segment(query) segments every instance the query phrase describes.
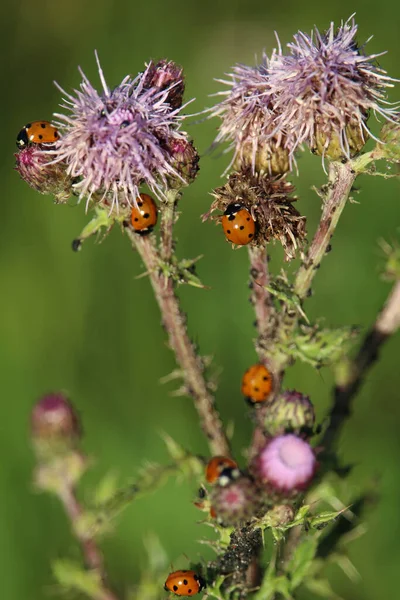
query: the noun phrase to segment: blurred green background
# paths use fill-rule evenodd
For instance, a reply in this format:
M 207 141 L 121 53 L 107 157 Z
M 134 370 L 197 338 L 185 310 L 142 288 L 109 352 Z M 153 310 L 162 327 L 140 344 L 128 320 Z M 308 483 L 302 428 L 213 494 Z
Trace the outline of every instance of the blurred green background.
M 94 57 L 97 48 L 109 85 L 117 84 L 127 73 L 136 74 L 150 58 L 171 58 L 184 66 L 187 78 L 187 98 L 196 97 L 191 113 L 211 104 L 208 95 L 220 89 L 213 79 L 223 76 L 236 61 L 254 64 L 254 56 L 275 46 L 274 29 L 286 44 L 297 29 L 309 31 L 315 23 L 320 29 L 357 11 L 360 42 L 374 34 L 368 52 L 390 51 L 380 62 L 394 77 L 400 76 L 399 3 L 391 0 L 379 6 L 369 0 L 330 3 L 289 1 L 273 3 L 250 0 L 188 1 L 68 0 L 19 0 L 1 5 L 2 127 L 1 163 L 2 199 L 0 270 L 1 397 L 2 401 L 0 500 L 0 555 L 2 595 L 9 600 L 37 600 L 57 594 L 49 567 L 52 558 L 80 555 L 59 504 L 49 496 L 34 494 L 31 482 L 33 463 L 28 431 L 29 410 L 37 397 L 49 390 L 67 389 L 81 414 L 85 431 L 84 449 L 95 459 L 92 478 L 112 469 L 124 480 L 130 479 L 144 460 L 168 461 L 159 433 L 162 429 L 195 452 L 207 453 L 191 401 L 168 396 L 173 387 L 160 384 L 160 379 L 174 368 L 147 278 L 135 279 L 144 269 L 117 227 L 101 246 L 88 241 L 78 255 L 71 252 L 71 243 L 87 221 L 82 207 L 58 206 L 28 188 L 13 170 L 16 133 L 29 120 L 50 118 L 60 99 L 54 80 L 68 90 L 80 83 L 77 65 L 99 86 Z M 188 189 L 181 204 L 183 214 L 177 228 L 180 256 L 205 255 L 198 272 L 211 290 L 180 289 L 184 308 L 189 311 L 189 326 L 203 353 L 215 355 L 215 364 L 222 367 L 217 403 L 225 420 L 235 421 L 234 450 L 239 457 L 250 436 L 251 422 L 239 391 L 240 373 L 255 360 L 253 316 L 248 300 L 246 250 L 232 252 L 218 228 L 198 220 L 210 203 L 209 190 L 218 185 L 228 157 L 204 156 L 198 180 Z M 399 546 L 400 372 L 398 365 L 400 336 L 388 342 L 355 403 L 355 413 L 341 437 L 340 454 L 355 466 L 348 485 L 360 486 L 378 476 L 380 503 L 366 514 L 367 534 L 351 546 L 350 554 L 363 579 L 352 585 L 335 566 L 329 573 L 336 592 L 346 599 L 374 600 L 393 596 L 398 585 Z M 346 208 L 330 254 L 316 277 L 314 297 L 306 303 L 310 318 L 325 316 L 327 325 L 356 324 L 368 327 L 390 289 L 378 275 L 383 259 L 376 240 L 394 238 L 400 215 L 398 182 L 366 177 L 360 181 L 359 203 Z M 144 559 L 143 536 L 156 531 L 176 568 L 186 568 L 185 553 L 195 560 L 205 549 L 195 541 L 209 532 L 195 523 L 202 515 L 191 505 L 196 488 L 171 484 L 127 510 L 104 547 L 112 583 L 122 591 L 135 582 Z M 309 217 L 308 232 L 312 233 L 320 212 L 320 202 L 310 187 L 324 181 L 320 158 L 305 155 L 299 160 L 300 178 L 294 178 L 300 197 L 298 208 Z M 322 419 L 328 406 L 333 376 L 299 364 L 288 372 L 286 383 L 310 394 Z M 202 154 L 215 135 L 216 122 L 207 122 L 189 127 Z M 272 269 L 278 273 L 282 256 L 279 250 L 273 252 Z

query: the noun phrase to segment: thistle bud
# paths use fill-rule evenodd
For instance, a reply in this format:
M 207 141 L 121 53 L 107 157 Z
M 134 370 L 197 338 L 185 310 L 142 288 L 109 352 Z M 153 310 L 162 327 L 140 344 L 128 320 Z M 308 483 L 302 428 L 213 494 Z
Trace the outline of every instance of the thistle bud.
M 247 522 L 259 513 L 261 507 L 260 500 L 260 496 L 257 488 L 251 479 L 245 476 L 241 477 L 233 481 L 228 485 L 223 487 L 219 486 L 213 488 L 210 497 L 210 501 L 213 511 L 213 515 L 218 515 L 218 520 L 226 526 L 232 526 Z
M 80 434 L 80 425 L 76 414 L 71 404 L 64 394 L 60 393 L 52 393 L 41 398 L 34 407 L 31 414 L 31 432 L 34 440 L 47 440 L 58 439 L 67 441 L 79 438 Z
M 381 131 L 381 136 L 380 136 L 382 143 L 378 144 L 377 149 L 378 158 L 383 158 L 391 162 L 400 162 L 400 115 L 397 115 L 397 122 L 389 122 L 385 124 Z
M 302 433 L 308 435 L 312 434 L 315 421 L 315 415 L 314 408 L 308 396 L 302 394 L 294 390 L 290 391 L 285 391 L 275 398 L 268 406 L 265 413 L 264 424 L 265 433 L 274 436 L 286 433 Z
M 185 86 L 182 67 L 171 61 L 164 59 L 150 64 L 144 76 L 143 89 L 154 89 L 160 91 L 168 91 L 166 101 L 174 109 L 179 109 L 182 105 L 183 97 Z
M 168 175 L 167 179 L 169 187 L 178 189 L 184 185 L 188 185 L 193 182 L 199 170 L 199 156 L 193 142 L 183 139 L 171 140 L 167 143 L 167 148 L 170 158 L 170 163 L 177 175 Z
M 33 145 L 24 148 L 15 154 L 16 162 L 15 169 L 21 177 L 29 186 L 42 194 L 49 195 L 53 195 L 57 203 L 65 203 L 73 193 L 73 187 L 74 180 L 67 174 L 64 162 L 55 163 L 51 163 L 52 157 Z

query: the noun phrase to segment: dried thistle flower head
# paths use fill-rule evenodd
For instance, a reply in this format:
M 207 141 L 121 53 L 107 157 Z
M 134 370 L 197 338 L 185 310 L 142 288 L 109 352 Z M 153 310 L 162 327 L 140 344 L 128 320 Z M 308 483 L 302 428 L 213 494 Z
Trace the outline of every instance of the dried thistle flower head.
M 321 34 L 316 27 L 310 36 L 300 31 L 294 37 L 294 42 L 288 44 L 289 54 L 285 55 L 281 52 L 275 54 L 269 68 L 269 87 L 274 96 L 275 125 L 278 130 L 283 132 L 286 146 L 292 154 L 301 143 L 307 143 L 312 150 L 333 160 L 352 157 L 359 152 L 372 134 L 366 124 L 371 111 L 385 119 L 391 120 L 397 108 L 386 103 L 386 88 L 392 87 L 394 80 L 387 76 L 386 72 L 377 66 L 376 58 L 382 54 L 367 55 L 363 53 L 364 46 L 358 46 L 356 41 L 357 27 L 355 20 L 351 18 L 336 29 L 332 22 L 326 33 Z
M 95 203 L 102 202 L 117 210 L 120 204 L 134 205 L 139 193 L 139 186 L 146 184 L 156 196 L 162 199 L 168 186 L 168 178 L 180 179 L 185 186 L 187 180 L 177 171 L 175 158 L 171 150 L 175 142 L 187 143 L 187 134 L 180 129 L 183 118 L 178 108 L 171 107 L 171 92 L 182 81 L 180 68 L 176 73 L 179 81 L 173 81 L 173 76 L 169 77 L 169 86 L 160 85 L 158 69 L 151 64 L 134 79 L 127 77 L 114 89 L 110 89 L 106 82 L 99 63 L 98 67 L 102 88 L 101 94 L 93 87 L 85 75 L 81 72 L 83 80 L 79 89 L 72 95 L 65 93 L 64 107 L 70 111 L 70 115 L 57 114 L 60 138 L 53 153 L 55 162 L 62 161 L 67 165 L 67 173 L 80 179 L 75 188 L 81 198 L 86 198 L 87 206 L 92 198 Z
M 256 232 L 250 244 L 257 246 L 264 246 L 266 242 L 273 240 L 279 240 L 284 249 L 287 261 L 293 259 L 298 248 L 302 248 L 305 240 L 306 230 L 305 231 L 306 219 L 292 205 L 297 199 L 291 195 L 295 188 L 282 177 L 259 177 L 248 170 L 230 175 L 226 184 L 213 192 L 215 199 L 211 205 L 210 210 L 204 217 L 205 220 L 216 210 L 226 211 L 233 204 L 237 204 L 248 210 L 251 214 L 256 224 Z M 217 221 L 221 220 L 221 215 L 213 217 Z
M 291 169 L 292 163 L 287 143 L 283 142 L 282 131 L 275 131 L 274 95 L 269 84 L 269 71 L 270 61 L 264 53 L 261 64 L 254 67 L 243 65 L 234 66 L 232 73 L 228 75 L 229 80 L 217 80 L 221 83 L 230 86 L 230 90 L 217 93 L 216 96 L 224 96 L 223 100 L 208 111 L 211 117 L 219 117 L 222 121 L 214 143 L 230 142 L 229 148 L 234 150 L 234 156 L 231 163 L 237 170 L 250 168 L 255 173 L 274 175 L 283 174 Z

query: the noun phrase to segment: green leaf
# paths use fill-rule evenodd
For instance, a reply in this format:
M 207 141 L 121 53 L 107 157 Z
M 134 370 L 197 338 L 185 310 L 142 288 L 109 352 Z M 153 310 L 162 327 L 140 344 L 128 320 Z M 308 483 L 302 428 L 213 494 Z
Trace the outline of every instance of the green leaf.
M 301 325 L 295 332 L 288 343 L 287 351 L 293 358 L 301 360 L 317 368 L 337 363 L 344 355 L 348 354 L 349 350 L 354 342 L 359 330 L 355 327 L 345 327 L 334 329 L 323 329 L 316 325 L 311 326 L 307 325 Z
M 288 565 L 288 573 L 290 577 L 291 585 L 291 590 L 294 591 L 303 581 L 307 575 L 317 550 L 318 542 L 316 535 L 312 537 L 308 537 L 304 539 L 298 544 Z
M 306 588 L 313 593 L 324 598 L 328 598 L 332 600 L 342 600 L 340 596 L 339 596 L 333 591 L 329 582 L 327 579 L 309 579 L 305 584 Z
M 327 525 L 331 522 L 335 521 L 340 515 L 347 511 L 349 507 L 346 507 L 339 511 L 326 511 L 314 516 L 309 519 L 309 523 L 311 527 L 316 529 L 320 529 Z
M 93 504 L 96 505 L 102 504 L 108 501 L 116 492 L 118 488 L 118 476 L 115 472 L 111 471 L 100 480 L 95 489 L 93 493 Z
M 293 286 L 287 282 L 286 274 L 277 277 L 271 281 L 269 286 L 266 286 L 267 291 L 277 300 L 281 302 L 291 310 L 293 310 L 299 314 L 304 320 L 308 322 L 307 317 L 302 308 L 300 298 L 293 290 Z
M 64 588 L 71 591 L 78 591 L 94 599 L 102 598 L 103 593 L 103 588 L 100 576 L 96 571 L 90 571 L 84 570 L 80 564 L 69 560 L 58 560 L 53 563 L 52 567 L 54 575 L 60 585 Z

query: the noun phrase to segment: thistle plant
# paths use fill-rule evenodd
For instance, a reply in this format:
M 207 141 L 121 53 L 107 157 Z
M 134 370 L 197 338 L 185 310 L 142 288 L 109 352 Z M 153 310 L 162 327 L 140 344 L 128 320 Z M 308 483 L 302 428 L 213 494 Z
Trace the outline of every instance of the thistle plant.
M 237 384 L 249 406 L 255 429 L 241 460 L 231 452 L 230 438 L 217 410 L 218 389 L 210 373 L 210 360 L 201 355 L 188 334 L 178 292 L 179 285 L 204 286 L 196 272 L 197 259 L 179 258 L 174 229 L 178 217 L 185 219 L 185 210 L 176 211 L 185 189 L 198 175 L 199 154 L 185 130 L 184 70 L 168 59 L 150 63 L 135 77 L 126 76 L 117 87 L 109 87 L 98 61 L 101 90 L 97 91 L 82 72 L 82 86 L 73 93 L 63 92 L 65 113 L 56 113 L 57 140 L 48 144 L 31 138 L 16 154 L 16 168 L 22 178 L 39 193 L 51 195 L 56 204 L 80 204 L 93 217 L 73 241 L 73 250 L 89 251 L 87 239 L 102 231 L 106 234 L 116 223 L 142 260 L 161 313 L 162 322 L 178 367 L 171 376 L 179 381 L 178 392 L 192 399 L 209 446 L 209 456 L 199 456 L 165 434 L 169 463 L 147 466 L 132 482 L 119 488 L 112 481 L 97 502 L 81 504 L 77 492 L 83 473 L 91 466 L 81 447 L 82 427 L 70 400 L 61 392 L 44 395 L 32 408 L 31 433 L 36 457 L 35 486 L 60 498 L 82 552 L 82 565 L 67 559 L 54 561 L 53 570 L 57 582 L 70 592 L 97 600 L 123 600 L 111 587 L 100 545 L 113 519 L 135 499 L 160 487 L 167 477 L 187 478 L 199 492 L 193 500 L 213 534 L 202 541 L 212 547 L 215 557 L 170 573 L 158 539 L 149 544 L 149 568 L 125 598 L 165 598 L 167 593 L 189 597 L 203 591 L 219 600 L 231 598 L 294 598 L 300 588 L 327 598 L 336 598 L 323 569 L 331 560 L 349 566 L 345 545 L 358 534 L 362 491 L 353 497 L 346 483 L 347 465 L 339 461 L 337 451 L 340 431 L 351 414 L 353 400 L 385 342 L 400 326 L 400 260 L 398 248 L 384 244 L 387 261 L 385 276 L 395 282 L 388 299 L 364 338 L 352 325 L 333 329 L 321 321 L 312 323 L 307 315 L 307 298 L 359 174 L 388 176 L 380 166 L 400 162 L 398 106 L 389 104 L 385 91 L 395 83 L 377 63 L 378 55 L 368 55 L 356 40 L 357 26 L 352 18 L 323 32 L 297 33 L 285 49 L 280 46 L 256 66 L 236 65 L 226 80 L 221 80 L 229 89 L 220 92 L 221 101 L 205 111 L 206 117 L 221 119 L 214 145 L 225 143 L 232 157 L 224 183 L 210 190 L 213 200 L 202 221 L 214 220 L 229 243 L 248 248 L 251 301 L 256 315 L 256 364 L 250 365 Z M 299 149 L 319 155 L 328 178 L 315 197 L 322 205 L 322 216 L 315 232 L 309 232 L 291 178 Z M 286 390 L 285 372 L 296 360 L 314 368 L 328 367 L 336 374 L 331 406 L 324 423 L 316 423 L 313 402 L 302 389 Z M 277 242 L 283 246 L 285 262 L 297 260 L 297 269 L 279 268 L 269 273 L 269 247 Z M 373 113 L 385 122 L 377 137 L 370 128 Z M 347 520 L 346 536 L 340 523 Z M 370 138 L 371 150 L 363 148 Z

